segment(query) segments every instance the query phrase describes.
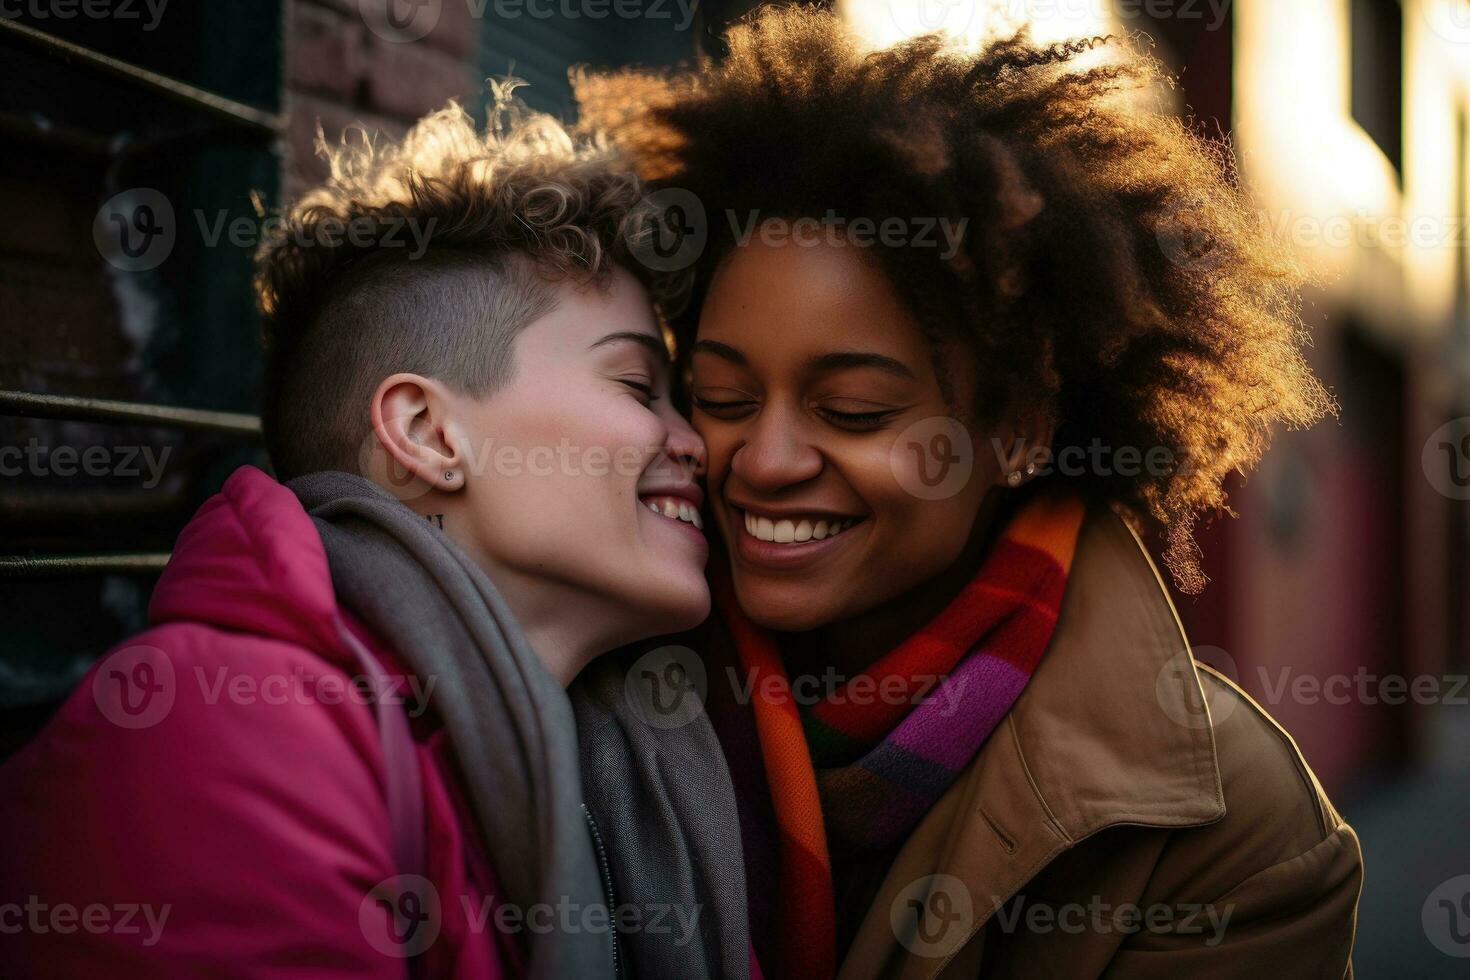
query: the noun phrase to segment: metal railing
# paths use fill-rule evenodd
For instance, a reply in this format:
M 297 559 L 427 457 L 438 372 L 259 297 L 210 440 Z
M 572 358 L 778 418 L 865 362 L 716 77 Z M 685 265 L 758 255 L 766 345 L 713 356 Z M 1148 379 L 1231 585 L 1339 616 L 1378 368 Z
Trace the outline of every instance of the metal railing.
M 93 574 L 156 574 L 162 571 L 171 556 L 166 552 L 103 555 L 99 554 L 37 557 L 15 556 L 0 556 L 0 579 L 63 577 Z
M 190 430 L 199 430 L 257 439 L 261 437 L 261 423 L 256 415 L 154 405 L 122 401 L 0 390 L 0 414 L 31 418 L 71 420 L 105 423 L 136 423 Z
M 132 87 L 186 107 L 210 121 L 253 139 L 276 140 L 286 131 L 285 117 L 102 53 L 7 18 L 0 18 L 0 42 L 82 70 L 125 82 Z M 152 426 L 215 434 L 254 442 L 262 438 L 261 423 L 255 415 L 83 397 L 0 390 L 0 416 Z M 0 579 L 33 578 L 97 574 L 157 574 L 169 560 L 166 551 L 138 553 L 0 556 Z M 97 155 L 115 152 L 111 139 L 105 134 L 67 128 L 49 120 L 0 112 L 0 132 L 59 140 L 78 153 Z
M 287 131 L 286 117 L 213 92 L 0 16 L 0 50 L 16 50 L 112 81 L 121 81 L 130 88 L 189 109 L 207 124 L 205 133 L 235 134 L 251 142 L 277 143 Z M 0 416 L 110 424 L 154 426 L 257 442 L 262 438 L 261 422 L 255 415 L 93 398 L 0 389 Z M 161 571 L 169 560 L 168 552 L 144 552 L 26 555 L 0 555 L 0 580 L 31 579 L 106 574 L 153 575 Z M 121 152 L 113 134 L 77 128 L 41 115 L 0 111 L 0 134 L 29 139 L 41 138 L 87 156 L 113 156 Z M 19 487 L 9 497 L 13 517 L 37 505 Z M 83 510 L 98 510 L 94 496 L 82 495 Z M 185 136 L 193 140 L 198 135 L 192 129 Z
M 0 390 L 0 415 L 104 423 L 135 423 L 208 432 L 253 440 L 261 438 L 260 418 L 252 415 L 89 398 Z M 0 556 L 0 579 L 31 579 L 98 574 L 158 574 L 170 559 L 167 552 L 34 556 Z
M 273 138 L 286 131 L 283 117 L 101 53 L 5 18 L 0 18 L 0 36 L 20 43 L 47 56 L 123 79 L 163 97 L 190 107 L 214 119 L 265 137 Z

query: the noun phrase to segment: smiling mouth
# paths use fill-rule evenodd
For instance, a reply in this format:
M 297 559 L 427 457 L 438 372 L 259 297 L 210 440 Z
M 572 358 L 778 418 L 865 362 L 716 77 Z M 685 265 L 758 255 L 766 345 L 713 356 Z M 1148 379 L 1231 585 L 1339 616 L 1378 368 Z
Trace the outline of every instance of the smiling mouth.
M 664 518 L 689 524 L 702 532 L 704 524 L 698 509 L 688 500 L 680 497 L 668 495 L 650 495 L 639 497 L 640 502 L 653 512 Z
M 747 535 L 759 541 L 777 544 L 796 545 L 835 537 L 865 519 L 860 517 L 841 518 L 816 515 L 805 517 L 774 519 L 754 514 L 748 511 L 741 511 Z

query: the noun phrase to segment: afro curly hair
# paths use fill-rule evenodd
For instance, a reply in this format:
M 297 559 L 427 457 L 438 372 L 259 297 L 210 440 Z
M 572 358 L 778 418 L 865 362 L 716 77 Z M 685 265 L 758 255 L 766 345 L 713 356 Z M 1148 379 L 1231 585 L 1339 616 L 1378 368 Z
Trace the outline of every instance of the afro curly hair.
M 651 187 L 687 190 L 706 208 L 709 241 L 684 278 L 688 304 L 670 322 L 686 354 L 704 291 L 737 240 L 735 225 L 712 215 L 758 213 L 784 219 L 845 215 L 872 219 L 930 217 L 967 229 L 958 251 L 875 244 L 875 258 L 930 339 L 958 339 L 974 354 L 983 381 L 979 404 L 962 408 L 983 425 L 1034 408 L 1055 421 L 1054 459 L 1069 447 L 1131 447 L 1147 457 L 1158 446 L 1172 462 L 1163 466 L 1095 468 L 1077 479 L 1081 493 L 1113 504 L 1134 521 L 1147 513 L 1163 528 L 1165 562 L 1181 591 L 1198 593 L 1205 583 L 1192 530 L 1201 514 L 1228 509 L 1224 479 L 1257 463 L 1277 425 L 1304 428 L 1337 408 L 1303 356 L 1309 340 L 1299 312 L 1306 271 L 1258 218 L 1236 180 L 1228 145 L 1199 136 L 1157 98 L 1173 81 L 1133 39 L 1113 36 L 1038 46 L 1024 30 L 992 39 L 976 52 L 928 35 L 884 50 L 866 51 L 835 15 L 809 7 L 765 7 L 732 28 L 723 60 L 672 72 L 583 73 L 575 81 L 583 126 L 603 134 L 627 154 Z

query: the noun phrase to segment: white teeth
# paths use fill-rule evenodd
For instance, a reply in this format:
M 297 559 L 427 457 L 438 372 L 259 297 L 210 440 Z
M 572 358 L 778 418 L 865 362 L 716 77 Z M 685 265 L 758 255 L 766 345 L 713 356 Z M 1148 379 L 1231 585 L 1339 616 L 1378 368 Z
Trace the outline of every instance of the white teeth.
M 643 501 L 649 510 L 663 517 L 681 521 L 692 524 L 699 529 L 703 530 L 703 523 L 697 507 L 678 498 L 662 497 Z
M 780 520 L 774 521 L 744 511 L 745 532 L 759 540 L 780 543 L 799 543 L 832 537 L 856 523 L 855 518 L 843 521 L 820 519 Z

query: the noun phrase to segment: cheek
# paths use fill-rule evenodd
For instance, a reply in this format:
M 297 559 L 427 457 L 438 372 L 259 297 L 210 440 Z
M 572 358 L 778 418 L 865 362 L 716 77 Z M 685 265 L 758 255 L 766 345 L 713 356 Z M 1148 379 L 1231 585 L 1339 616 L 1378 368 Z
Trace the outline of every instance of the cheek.
M 608 493 L 608 483 L 634 484 L 666 439 L 666 428 L 656 416 L 631 397 L 625 397 L 616 392 L 567 390 L 550 410 L 542 401 L 519 417 L 513 430 L 506 430 L 501 442 L 514 443 L 529 452 L 546 453 L 549 448 L 557 462 L 555 477 L 571 479 L 571 486 L 589 494 Z
M 883 466 L 873 465 L 867 482 L 858 487 L 872 513 L 881 538 L 887 546 L 903 547 L 911 541 L 922 547 L 930 547 L 934 541 L 962 536 L 976 509 L 973 497 L 962 488 L 959 492 L 934 499 L 914 493 L 905 482 L 895 477 L 885 460 Z
M 572 437 L 583 449 L 589 481 L 601 484 L 601 493 L 622 497 L 631 493 L 645 473 L 650 473 L 650 469 L 667 441 L 667 428 L 658 417 L 631 398 L 616 399 L 605 401 L 580 419 Z
M 663 422 L 632 398 L 600 398 L 583 413 L 564 419 L 557 439 L 565 439 L 571 448 L 567 455 L 572 462 L 568 474 L 558 476 L 562 485 L 547 491 L 558 495 L 564 504 L 566 528 L 585 542 L 579 550 L 586 552 L 594 541 L 620 544 L 597 552 L 628 555 L 640 534 L 637 495 L 642 480 L 666 475 L 656 467 L 668 432 Z
M 922 577 L 937 573 L 961 554 L 985 491 L 983 465 L 979 459 L 964 467 L 951 460 L 947 472 L 926 447 L 923 461 L 900 439 L 884 446 L 843 456 L 843 475 L 869 508 L 874 521 L 874 536 L 868 558 L 873 569 L 885 569 L 883 575 L 902 574 Z
M 553 538 L 577 528 L 591 532 L 590 524 L 602 524 L 599 533 L 608 533 L 606 516 L 614 507 L 629 504 L 639 475 L 649 460 L 648 447 L 659 442 L 662 425 L 633 400 L 565 384 L 558 399 L 549 403 L 541 391 L 515 402 L 505 399 L 485 421 L 475 445 L 480 467 L 492 481 L 488 495 L 503 512 L 520 514 L 519 521 L 495 523 L 522 527 L 532 534 Z

